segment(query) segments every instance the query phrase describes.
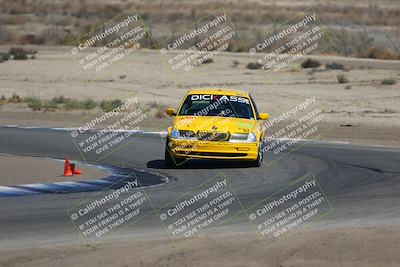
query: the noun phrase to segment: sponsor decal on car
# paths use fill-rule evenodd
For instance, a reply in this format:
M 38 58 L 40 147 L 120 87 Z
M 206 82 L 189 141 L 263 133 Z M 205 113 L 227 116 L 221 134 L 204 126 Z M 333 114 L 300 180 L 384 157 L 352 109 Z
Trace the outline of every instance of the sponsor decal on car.
M 203 100 L 210 101 L 226 101 L 237 102 L 246 104 L 250 104 L 249 99 L 248 99 L 244 97 L 234 96 L 218 95 L 204 94 L 198 95 L 200 94 L 194 94 L 192 95 L 191 96 L 191 100 L 194 101 L 199 101 Z

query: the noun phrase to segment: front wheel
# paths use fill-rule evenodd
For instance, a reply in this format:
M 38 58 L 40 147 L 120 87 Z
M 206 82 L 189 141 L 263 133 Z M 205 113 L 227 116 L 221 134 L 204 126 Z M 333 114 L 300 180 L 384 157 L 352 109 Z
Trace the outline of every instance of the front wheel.
M 178 166 L 181 162 L 181 160 L 176 158 L 172 156 L 168 148 L 169 146 L 168 142 L 170 141 L 167 139 L 166 143 L 164 159 L 166 167 L 169 168 L 177 168 Z
M 173 158 L 167 148 L 165 148 L 165 154 L 164 158 L 165 164 L 167 168 L 176 168 L 176 164 Z
M 258 155 L 256 160 L 251 162 L 250 165 L 252 167 L 260 167 L 262 163 L 263 159 L 263 150 L 261 146 L 261 144 L 258 152 Z

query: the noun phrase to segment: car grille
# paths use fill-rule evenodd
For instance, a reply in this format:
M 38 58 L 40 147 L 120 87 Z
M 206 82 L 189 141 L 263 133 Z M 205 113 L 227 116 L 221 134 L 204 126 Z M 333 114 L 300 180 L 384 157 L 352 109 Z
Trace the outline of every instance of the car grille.
M 189 152 L 188 155 L 199 156 L 204 156 L 221 157 L 242 157 L 247 156 L 247 153 L 234 153 L 216 152 Z
M 228 141 L 229 139 L 229 135 L 228 133 L 220 132 L 200 132 L 200 130 L 197 134 L 197 138 L 198 140 L 207 141 Z

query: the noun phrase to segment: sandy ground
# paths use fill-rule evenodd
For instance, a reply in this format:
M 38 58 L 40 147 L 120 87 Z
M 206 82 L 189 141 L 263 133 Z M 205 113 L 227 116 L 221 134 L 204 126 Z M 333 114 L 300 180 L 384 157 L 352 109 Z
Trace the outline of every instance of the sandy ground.
M 400 141 L 396 133 L 400 127 L 400 61 L 390 61 L 346 58 L 330 56 L 315 56 L 323 65 L 328 62 L 338 62 L 343 64 L 349 71 L 335 70 L 325 70 L 323 66 L 315 72 L 298 67 L 301 60 L 284 70 L 277 72 L 247 69 L 246 64 L 257 59 L 245 53 L 223 53 L 213 58 L 215 63 L 203 65 L 190 72 L 173 71 L 157 50 L 145 50 L 129 55 L 103 71 L 94 75 L 83 71 L 66 49 L 51 47 L 36 47 L 39 51 L 36 59 L 25 61 L 11 61 L 0 64 L 0 94 L 10 97 L 14 92 L 23 97 L 35 95 L 43 99 L 50 99 L 56 96 L 62 96 L 80 99 L 89 97 L 97 101 L 107 99 L 137 97 L 140 105 L 145 106 L 152 102 L 167 106 L 177 107 L 189 88 L 215 87 L 243 89 L 252 93 L 260 111 L 269 113 L 273 116 L 277 116 L 298 105 L 308 98 L 315 97 L 319 108 L 323 111 L 326 123 L 333 126 L 331 133 L 323 138 L 346 141 L 368 143 L 374 140 L 379 144 L 394 144 Z M 10 124 L 36 126 L 46 126 L 69 127 L 82 125 L 84 117 L 94 117 L 95 111 L 46 112 L 40 111 L 34 112 L 20 105 L 7 104 L 0 108 L 0 125 Z M 164 130 L 168 123 L 167 119 L 161 121 L 153 117 L 148 119 L 141 126 L 142 130 Z M 343 73 L 351 82 L 346 84 L 338 84 L 336 76 Z M 382 85 L 382 80 L 388 78 L 398 81 L 396 85 Z M 232 65 L 235 60 L 240 63 L 235 67 Z M 127 75 L 121 80 L 120 75 Z
M 83 174 L 66 177 L 63 176 L 64 162 L 62 161 L 51 159 L 16 156 L 4 155 L 0 155 L 0 185 L 4 186 L 13 185 L 35 183 L 48 183 L 66 181 L 76 181 L 94 179 L 106 177 L 108 173 L 103 170 L 91 166 L 80 164 L 76 164 L 77 169 L 82 170 Z M 72 160 L 71 163 L 75 163 Z
M 296 231 L 289 236 L 267 247 L 258 240 L 253 233 L 235 233 L 217 234 L 187 239 L 180 239 L 173 243 L 169 240 L 159 239 L 137 239 L 129 241 L 116 241 L 104 243 L 97 246 L 71 245 L 62 245 L 24 249 L 10 249 L 0 251 L 0 266 L 124 266 L 280 266 L 284 267 L 290 266 L 383 266 L 400 266 L 400 257 L 398 250 L 400 243 L 400 230 L 398 226 L 384 226 L 380 227 L 341 228 L 325 230 L 308 228 Z M 354 248 L 358 250 L 354 254 Z

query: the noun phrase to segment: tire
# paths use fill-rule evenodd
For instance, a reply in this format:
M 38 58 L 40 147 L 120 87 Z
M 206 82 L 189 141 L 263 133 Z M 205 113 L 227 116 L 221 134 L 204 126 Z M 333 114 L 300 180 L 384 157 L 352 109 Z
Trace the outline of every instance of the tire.
M 174 159 L 171 155 L 169 151 L 166 146 L 165 151 L 165 157 L 164 155 L 165 166 L 168 168 L 175 168 L 177 167 L 176 163 Z
M 181 160 L 176 158 L 172 156 L 168 148 L 169 147 L 168 143 L 169 141 L 167 138 L 166 142 L 165 153 L 164 157 L 165 165 L 168 168 L 177 168 Z

